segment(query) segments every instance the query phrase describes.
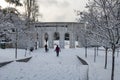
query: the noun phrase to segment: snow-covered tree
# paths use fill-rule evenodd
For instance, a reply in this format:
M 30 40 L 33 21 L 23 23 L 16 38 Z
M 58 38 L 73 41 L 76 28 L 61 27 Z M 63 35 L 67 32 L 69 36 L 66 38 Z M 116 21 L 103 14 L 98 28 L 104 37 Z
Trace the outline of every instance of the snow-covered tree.
M 0 33 L 1 37 L 0 38 L 4 37 L 2 38 L 11 39 L 9 38 L 10 34 L 8 34 L 12 31 L 10 30 L 14 28 L 14 25 L 11 23 L 6 21 L 5 19 L 5 15 L 3 10 L 1 10 L 0 13 Z
M 93 0 L 93 2 L 92 2 L 88 5 L 86 6 L 89 8 L 89 12 L 88 10 L 87 15 L 84 15 L 83 19 L 84 17 L 84 19 L 88 24 L 90 28 L 88 30 L 95 35 L 93 35 L 95 41 L 97 39 L 97 42 L 102 43 L 100 44 L 106 48 L 110 48 L 112 51 L 112 65 L 111 80 L 114 80 L 114 74 L 115 58 L 115 52 L 118 47 L 119 47 L 120 41 L 120 14 L 119 15 L 120 11 L 120 4 L 119 0 Z M 99 39 L 95 38 L 98 37 Z
M 0 28 L 2 32 L 0 33 L 5 33 L 10 36 L 7 36 L 11 39 L 13 44 L 15 44 L 12 46 L 16 48 L 15 54 L 16 53 L 15 57 L 17 58 L 17 50 L 18 46 L 20 48 L 27 48 L 34 47 L 35 38 L 32 38 L 36 36 L 33 34 L 36 34 L 32 32 L 34 31 L 30 29 L 30 27 L 28 28 L 26 24 L 27 24 L 28 20 L 27 22 L 26 17 L 23 17 L 17 10 L 17 9 L 13 7 L 9 7 L 2 9 L 0 12 L 0 23 L 1 27 L 0 25 L 1 28 Z M 16 8 L 17 5 L 18 6 L 21 6 L 22 4 L 21 5 L 20 0 L 5 0 L 10 4 L 14 4 Z M 36 15 L 38 14 L 33 14 Z M 32 35 L 33 37 L 31 37 Z M 10 33 L 7 33 L 8 32 Z
M 21 20 L 20 16 L 18 15 L 20 15 L 16 9 L 14 8 L 8 7 L 10 8 L 6 8 L 2 10 L 1 14 L 3 17 L 1 19 L 1 24 L 0 28 L 1 26 L 1 31 L 5 33 L 7 32 L 9 34 L 9 38 L 11 38 L 13 43 L 15 43 L 16 50 L 15 53 L 16 53 L 15 58 L 17 58 L 17 53 L 18 41 L 20 38 L 19 39 L 19 34 L 24 31 L 25 27 L 25 24 L 23 20 Z
M 87 31 L 86 30 L 86 26 L 82 27 L 81 27 L 77 30 L 78 38 L 79 45 L 82 45 L 80 46 L 85 47 L 85 56 L 87 59 L 87 49 L 90 45 L 89 36 L 88 37 L 89 32 Z

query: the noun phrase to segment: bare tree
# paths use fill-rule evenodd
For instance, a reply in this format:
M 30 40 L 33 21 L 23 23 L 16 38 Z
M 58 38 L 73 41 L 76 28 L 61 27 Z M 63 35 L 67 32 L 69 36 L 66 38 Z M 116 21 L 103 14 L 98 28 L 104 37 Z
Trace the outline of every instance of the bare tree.
M 28 22 L 28 24 L 31 20 L 33 22 L 38 21 L 39 13 L 39 7 L 37 1 L 38 0 L 26 0 L 24 1 L 25 9 L 25 13 L 26 11 L 25 15 L 27 16 Z

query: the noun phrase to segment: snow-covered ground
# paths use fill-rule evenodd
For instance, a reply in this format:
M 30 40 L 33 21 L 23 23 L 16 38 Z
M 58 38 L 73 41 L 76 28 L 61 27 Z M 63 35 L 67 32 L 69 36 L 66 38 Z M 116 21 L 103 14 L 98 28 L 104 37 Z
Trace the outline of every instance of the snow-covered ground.
M 86 59 L 83 54 L 84 53 L 84 49 L 78 49 L 78 51 L 76 49 L 75 53 L 77 53 L 79 50 L 80 52 L 79 51 L 78 55 L 87 61 L 89 65 L 89 80 L 111 80 L 111 69 L 112 63 L 111 65 L 112 61 L 112 56 L 111 58 L 112 55 L 110 51 L 108 54 L 108 64 L 107 69 L 104 69 L 105 51 L 101 50 L 99 50 L 98 55 L 95 63 L 94 60 L 94 50 L 95 49 L 92 48 L 88 49 L 88 56 Z M 114 80 L 120 80 L 120 68 L 119 70 L 120 66 L 120 57 L 117 57 L 117 53 L 116 55 L 115 58 L 116 56 L 115 62 L 116 60 L 115 65 L 115 76 Z
M 9 64 L 1 68 L 0 69 L 0 80 L 85 80 L 86 78 L 86 73 L 87 67 L 82 65 L 75 55 L 70 54 L 68 50 L 62 50 L 59 57 L 56 57 L 56 52 L 55 54 L 54 49 L 50 49 L 48 53 L 45 53 L 44 49 L 38 49 L 31 54 L 32 58 L 29 62 L 25 63 L 15 62 Z M 4 57 L 0 59 L 3 61 L 7 61 L 8 59 L 10 60 L 14 59 L 14 49 L 6 49 L 2 50 L 2 48 L 0 51 L 2 52 L 0 57 Z M 25 51 L 26 50 L 18 50 L 19 53 L 18 58 L 20 58 L 24 57 Z M 29 56 L 30 56 L 30 54 L 26 54 Z M 84 68 L 84 72 L 83 70 Z
M 109 51 L 108 60 L 108 68 L 106 69 L 104 69 L 104 51 L 99 51 L 99 53 L 98 55 L 95 64 L 93 58 L 94 54 L 93 50 L 91 47 L 88 51 L 88 56 L 86 59 L 84 56 L 84 48 L 77 48 L 73 49 L 62 49 L 59 57 L 56 57 L 56 52 L 55 54 L 54 49 L 49 49 L 49 52 L 45 53 L 44 49 L 40 49 L 36 50 L 31 54 L 28 52 L 27 56 L 32 56 L 32 59 L 28 62 L 27 63 L 21 62 L 15 62 L 15 61 L 5 66 L 0 68 L 0 80 L 87 80 L 87 76 L 86 74 L 88 66 L 83 66 L 77 58 L 76 55 L 80 55 L 79 56 L 87 61 L 89 65 L 89 80 L 110 80 L 111 72 L 111 54 Z M 14 49 L 0 49 L 0 62 L 12 60 L 16 59 L 15 58 Z M 120 68 L 119 70 L 120 64 L 120 58 L 118 57 L 116 57 L 115 70 L 115 80 L 119 80 L 120 78 Z M 18 58 L 20 58 L 24 57 L 25 53 L 25 50 L 18 50 Z

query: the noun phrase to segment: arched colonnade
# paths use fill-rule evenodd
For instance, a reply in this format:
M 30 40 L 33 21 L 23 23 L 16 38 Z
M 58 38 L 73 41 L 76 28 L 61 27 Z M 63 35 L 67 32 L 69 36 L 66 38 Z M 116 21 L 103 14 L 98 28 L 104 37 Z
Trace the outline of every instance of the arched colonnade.
M 65 41 L 69 41 L 69 47 L 71 48 L 75 48 L 75 43 L 77 35 L 76 34 L 76 30 L 75 26 L 77 26 L 78 28 L 79 24 L 78 23 L 70 22 L 66 23 L 68 22 L 55 22 L 57 23 L 53 22 L 46 22 L 44 23 L 36 23 L 35 26 L 36 32 L 38 35 L 37 34 L 38 40 L 37 38 L 38 46 L 41 48 L 43 48 L 45 44 L 47 44 L 49 48 L 54 48 L 54 45 L 58 44 L 56 45 L 58 45 L 62 48 L 65 48 L 66 43 L 65 42 Z M 59 41 L 56 43 L 55 42 L 55 41 Z

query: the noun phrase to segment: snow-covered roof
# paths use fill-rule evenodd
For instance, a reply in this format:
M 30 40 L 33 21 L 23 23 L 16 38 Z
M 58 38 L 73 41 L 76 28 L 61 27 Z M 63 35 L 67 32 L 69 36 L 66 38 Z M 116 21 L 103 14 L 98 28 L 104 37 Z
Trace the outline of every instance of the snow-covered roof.
M 68 25 L 82 25 L 84 23 L 74 22 L 39 22 L 35 23 L 31 23 L 35 25 L 35 27 L 68 27 Z

